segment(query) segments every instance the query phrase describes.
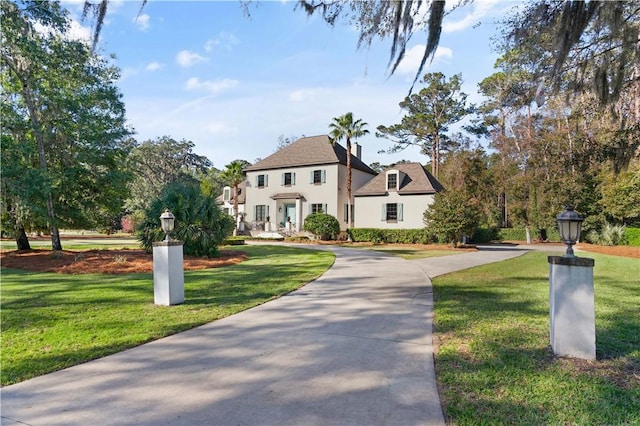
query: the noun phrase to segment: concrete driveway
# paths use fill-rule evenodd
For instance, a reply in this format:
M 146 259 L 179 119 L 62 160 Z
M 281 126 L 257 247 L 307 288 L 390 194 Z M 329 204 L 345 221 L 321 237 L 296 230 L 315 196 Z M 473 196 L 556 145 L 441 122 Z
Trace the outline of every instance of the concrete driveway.
M 2 425 L 377 425 L 444 425 L 435 377 L 432 344 L 432 290 L 429 276 L 517 256 L 525 252 L 521 250 L 490 251 L 410 261 L 374 251 L 322 246 L 317 248 L 335 251 L 336 262 L 321 278 L 284 297 L 224 319 L 107 357 L 3 388 L 1 392 Z

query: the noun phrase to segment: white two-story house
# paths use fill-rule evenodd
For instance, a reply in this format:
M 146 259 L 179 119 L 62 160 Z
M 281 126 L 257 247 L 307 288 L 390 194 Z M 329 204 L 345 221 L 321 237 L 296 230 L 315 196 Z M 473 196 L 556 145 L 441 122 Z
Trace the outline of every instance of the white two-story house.
M 337 143 L 332 146 L 327 135 L 302 138 L 260 161 L 246 168 L 245 205 L 245 222 L 249 223 L 250 229 L 275 230 L 284 228 L 293 231 L 301 230 L 305 217 L 311 213 L 322 212 L 330 214 L 338 219 L 342 231 L 348 228 L 348 200 L 346 186 L 346 149 Z M 360 146 L 355 143 L 351 158 L 352 182 L 352 193 L 376 176 L 375 172 L 360 159 Z M 359 214 L 355 211 L 354 218 Z

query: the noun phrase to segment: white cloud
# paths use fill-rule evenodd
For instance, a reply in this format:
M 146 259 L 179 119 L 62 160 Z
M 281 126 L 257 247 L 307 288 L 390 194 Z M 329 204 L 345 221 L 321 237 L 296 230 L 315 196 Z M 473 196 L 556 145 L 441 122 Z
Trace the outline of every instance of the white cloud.
M 142 31 L 147 31 L 150 26 L 150 16 L 147 14 L 140 14 L 135 18 L 133 19 L 133 23 Z
M 403 75 L 409 75 L 413 77 L 417 71 L 423 56 L 426 45 L 422 44 L 418 44 L 406 51 L 404 58 L 397 68 L 396 73 Z M 450 48 L 439 46 L 436 50 L 431 65 L 441 61 L 452 59 L 453 53 Z M 426 64 L 427 68 L 430 65 L 429 58 L 428 57 Z
M 149 63 L 148 63 L 145 68 L 148 71 L 156 71 L 164 67 L 164 64 L 154 61 Z
M 291 92 L 288 96 L 288 100 L 292 102 L 303 102 L 313 100 L 319 92 L 319 89 L 302 89 Z
M 499 0 L 475 0 L 474 2 L 467 6 L 461 8 L 452 15 L 454 17 L 460 14 L 461 12 L 470 10 L 471 11 L 461 18 L 456 20 L 445 19 L 442 26 L 443 33 L 450 33 L 464 30 L 469 28 L 482 22 L 482 19 L 491 15 L 499 15 L 505 12 L 505 10 L 514 4 L 511 2 L 506 2 Z M 511 3 L 510 5 L 506 5 L 506 3 Z
M 235 87 L 239 84 L 238 80 L 228 79 L 223 79 L 214 81 L 208 80 L 201 81 L 196 77 L 192 77 L 187 81 L 185 86 L 187 90 L 205 90 L 213 94 L 217 94 Z
M 202 56 L 197 53 L 186 50 L 181 50 L 176 56 L 176 61 L 180 66 L 185 67 L 190 67 L 198 63 L 205 62 L 209 60 Z
M 92 35 L 93 33 L 90 27 L 86 27 L 81 25 L 78 21 L 72 19 L 69 28 L 65 33 L 67 40 L 74 40 L 83 41 L 89 44 L 92 40 Z M 45 26 L 38 22 L 34 23 L 34 29 L 39 33 L 48 35 L 54 32 L 51 27 Z
M 240 41 L 236 38 L 234 34 L 226 32 L 221 32 L 216 38 L 207 40 L 204 46 L 205 51 L 210 52 L 213 50 L 215 46 L 220 46 L 229 51 L 232 50 L 233 46 L 238 44 Z

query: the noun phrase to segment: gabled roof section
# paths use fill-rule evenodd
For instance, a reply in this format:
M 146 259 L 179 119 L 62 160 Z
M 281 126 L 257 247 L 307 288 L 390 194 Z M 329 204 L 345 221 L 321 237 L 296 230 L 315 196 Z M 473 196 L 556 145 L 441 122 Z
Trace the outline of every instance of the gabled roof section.
M 386 172 L 392 170 L 397 170 L 405 175 L 400 183 L 398 192 L 400 195 L 423 194 L 434 194 L 444 189 L 438 180 L 432 175 L 419 163 L 401 163 L 387 169 L 355 191 L 354 196 L 362 196 L 387 195 L 387 176 Z
M 260 161 L 253 165 L 247 167 L 244 171 L 256 171 L 287 168 L 318 165 L 337 164 L 341 164 L 346 165 L 346 148 L 336 143 L 332 145 L 327 135 L 318 135 L 320 136 L 306 137 L 302 138 Z M 352 169 L 357 169 L 374 175 L 377 173 L 355 156 L 352 151 L 351 160 Z
M 246 180 L 243 180 L 238 186 L 238 204 L 245 204 L 246 200 Z M 223 196 L 225 194 L 221 194 L 217 197 L 216 198 L 216 202 L 220 203 L 224 203 Z M 231 190 L 231 197 L 229 201 L 229 203 L 233 204 L 234 195 L 233 192 L 233 186 L 229 186 Z

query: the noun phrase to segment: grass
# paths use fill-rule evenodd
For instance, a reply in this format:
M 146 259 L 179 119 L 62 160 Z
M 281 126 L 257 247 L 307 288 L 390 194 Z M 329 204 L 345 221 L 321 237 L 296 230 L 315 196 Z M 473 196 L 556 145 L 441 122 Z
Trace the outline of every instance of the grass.
M 435 318 L 434 335 L 437 345 L 435 360 L 442 401 L 448 422 L 453 425 L 525 424 L 628 425 L 640 423 L 640 289 L 638 260 L 589 253 L 595 260 L 596 345 L 597 361 L 554 358 L 549 343 L 549 302 L 547 253 L 534 252 L 515 259 L 458 272 L 434 279 Z
M 436 248 L 430 249 L 423 249 L 391 244 L 384 245 L 345 245 L 345 247 L 351 248 L 371 250 L 384 252 L 393 255 L 409 260 L 421 258 L 426 258 L 448 256 L 462 253 L 462 251 L 457 251 L 449 249 L 440 249 Z
M 124 248 L 133 249 L 140 249 L 140 243 L 133 237 L 128 236 L 116 239 L 101 238 L 81 240 L 83 239 L 62 238 L 62 245 L 64 250 L 83 250 L 106 249 L 120 249 Z M 51 249 L 51 243 L 50 239 L 38 239 L 36 240 L 30 240 L 30 247 L 33 249 Z M 0 250 L 16 250 L 17 246 L 15 240 L 0 240 Z
M 265 302 L 298 288 L 318 277 L 332 265 L 335 256 L 329 252 L 274 246 L 241 246 L 234 249 L 248 253 L 249 258 L 242 263 L 224 268 L 194 271 L 185 271 L 185 303 L 177 306 L 157 306 L 153 304 L 153 274 L 109 275 L 90 274 L 78 275 L 32 273 L 2 268 L 1 296 L 2 366 L 0 382 L 4 386 L 114 353 L 225 317 Z

